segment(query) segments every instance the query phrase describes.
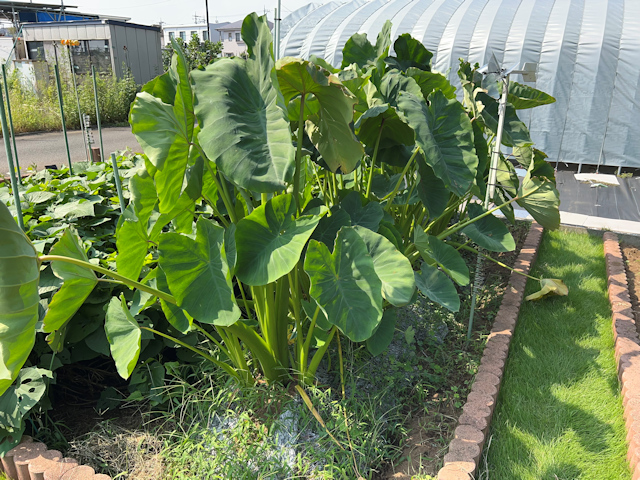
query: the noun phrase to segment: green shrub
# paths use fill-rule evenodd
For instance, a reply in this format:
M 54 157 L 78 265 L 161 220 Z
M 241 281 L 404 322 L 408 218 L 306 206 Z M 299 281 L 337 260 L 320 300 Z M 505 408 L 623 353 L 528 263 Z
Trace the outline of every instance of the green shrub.
M 9 90 L 14 129 L 16 133 L 61 130 L 61 119 L 53 66 L 51 71 L 49 84 L 38 86 L 37 93 L 32 91 L 21 83 L 19 72 L 14 71 L 9 80 Z M 129 110 L 138 89 L 132 74 L 128 72 L 119 80 L 112 74 L 99 75 L 97 79 L 98 97 L 102 125 L 115 125 L 127 122 Z M 61 78 L 66 125 L 67 129 L 79 129 L 81 125 L 76 98 L 70 73 L 62 70 Z M 96 116 L 93 83 L 90 75 L 76 76 L 81 113 L 90 115 L 92 125 L 96 125 Z

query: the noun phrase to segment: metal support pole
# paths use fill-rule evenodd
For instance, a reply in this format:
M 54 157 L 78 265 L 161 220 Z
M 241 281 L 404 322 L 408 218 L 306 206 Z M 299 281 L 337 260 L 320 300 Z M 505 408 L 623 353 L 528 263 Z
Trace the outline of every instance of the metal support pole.
M 64 112 L 63 97 L 62 93 L 58 62 L 54 66 L 55 75 L 58 94 L 59 104 L 61 114 L 62 128 L 64 136 L 69 168 L 69 174 L 72 175 L 73 171 L 71 161 L 69 145 L 67 134 L 66 126 L 66 122 Z
M 6 67 L 3 63 L 2 69 L 4 88 L 6 98 L 6 102 L 10 133 L 13 145 L 14 158 L 16 167 L 16 171 L 18 172 L 18 180 L 20 184 L 22 184 L 20 172 L 20 168 L 17 149 L 14 130 L 12 119 L 12 114 L 11 110 L 9 94 L 7 78 L 6 71 Z
M 119 172 L 117 164 L 117 161 L 115 153 L 111 153 L 111 158 L 113 169 L 114 174 L 114 178 L 121 208 L 121 212 L 124 212 L 125 206 L 125 201 L 123 196 L 121 183 L 120 181 Z
M 497 178 L 497 172 L 501 149 L 501 142 L 503 134 L 505 113 L 509 87 L 509 73 L 503 79 L 503 89 L 499 104 L 498 112 L 499 116 L 498 124 L 494 146 L 492 151 L 489 174 L 485 196 L 483 205 L 487 211 L 490 203 L 494 196 Z M 472 298 L 467 335 L 467 340 L 471 339 L 474 317 L 476 303 L 479 287 L 483 280 L 482 267 L 482 257 L 478 255 L 476 263 L 476 267 L 472 291 Z
M 0 119 L 5 149 L 9 166 L 11 179 L 12 191 L 16 208 L 17 218 L 20 227 L 24 232 L 24 226 L 22 214 L 20 194 L 14 166 L 13 159 L 9 137 L 9 129 L 8 129 L 4 106 L 4 101 L 0 93 Z
M 98 95 L 97 86 L 95 66 L 93 64 L 91 67 L 93 82 L 96 111 L 97 126 L 99 134 L 101 158 L 103 162 L 105 159 L 104 155 L 103 140 L 101 128 L 100 112 L 99 107 Z
M 276 60 L 280 59 L 280 55 L 281 25 L 281 19 L 282 13 L 281 0 L 278 0 L 278 7 L 276 11 L 275 25 L 276 27 L 276 57 L 275 55 Z
M 67 52 L 69 56 L 69 62 L 72 75 L 72 79 L 74 88 L 78 113 L 78 118 L 81 130 L 83 130 L 83 140 L 87 162 L 90 162 L 91 160 L 86 138 L 84 134 L 83 122 L 81 109 L 77 87 L 77 83 L 72 55 L 70 47 L 67 44 Z
M 209 15 L 208 0 L 205 0 L 206 21 L 207 25 L 207 36 L 206 40 L 211 41 L 210 28 L 209 19 Z

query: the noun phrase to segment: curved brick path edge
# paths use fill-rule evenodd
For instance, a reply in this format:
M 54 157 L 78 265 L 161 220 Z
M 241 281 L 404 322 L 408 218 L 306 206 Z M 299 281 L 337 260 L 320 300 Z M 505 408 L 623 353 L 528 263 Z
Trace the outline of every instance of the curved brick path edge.
M 0 471 L 4 473 L 9 480 L 112 480 L 108 475 L 96 474 L 92 467 L 79 465 L 76 460 L 69 458 L 64 458 L 58 450 L 48 450 L 45 444 L 33 441 L 30 436 L 23 436 L 21 443 L 10 451 L 0 460 Z
M 507 290 L 504 295 L 490 334 L 474 381 L 460 417 L 447 453 L 444 458 L 444 466 L 438 473 L 438 480 L 472 480 L 476 473 L 498 395 L 508 353 L 510 342 L 514 332 L 524 294 L 527 278 L 513 271 L 510 277 Z M 536 256 L 542 238 L 543 228 L 535 222 L 531 226 L 527 237 L 514 266 L 517 271 L 528 274 Z M 638 451 L 640 455 L 640 408 L 637 415 L 638 423 Z M 640 407 L 640 392 L 637 401 Z M 638 387 L 640 391 L 640 374 Z M 640 355 L 638 361 L 640 368 Z

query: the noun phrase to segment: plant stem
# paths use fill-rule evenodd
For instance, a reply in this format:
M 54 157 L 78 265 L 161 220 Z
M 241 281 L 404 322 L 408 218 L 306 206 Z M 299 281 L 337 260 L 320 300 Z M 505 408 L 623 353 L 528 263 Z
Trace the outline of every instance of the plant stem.
M 374 152 L 371 163 L 369 175 L 367 183 L 366 198 L 369 198 L 371 189 L 372 179 L 374 174 L 374 170 L 378 152 L 380 140 L 381 140 L 381 135 L 384 124 L 384 119 L 383 117 L 379 131 L 378 137 L 374 148 Z
M 416 147 L 412 155 L 409 160 L 405 166 L 399 179 L 393 191 L 389 194 L 386 207 L 384 208 L 389 211 L 394 199 L 405 176 L 416 157 L 419 151 L 419 147 Z
M 232 223 L 237 223 L 237 218 L 233 209 L 233 206 L 226 190 L 222 185 L 216 174 L 213 170 L 206 155 L 200 145 L 193 143 L 191 145 L 195 145 L 198 149 L 203 159 L 204 163 L 210 174 L 213 180 L 226 208 Z
M 534 193 L 543 185 L 541 184 L 530 191 L 526 194 L 521 196 L 516 196 L 504 203 L 489 210 L 478 216 L 468 220 L 465 222 L 461 222 L 445 231 L 436 238 L 442 240 L 456 232 L 475 222 L 512 203 L 518 200 L 525 198 Z
M 542 278 L 537 278 L 517 270 L 495 259 L 488 255 L 465 244 L 460 244 L 456 242 L 449 242 L 452 246 L 456 246 L 458 249 L 462 249 L 473 252 L 513 272 L 526 277 L 530 279 L 535 280 L 540 282 Z
M 41 263 L 47 261 L 60 261 L 70 263 L 81 267 L 86 268 L 111 277 L 121 282 L 126 285 L 151 294 L 172 304 L 177 305 L 176 299 L 171 295 L 120 275 L 115 272 L 99 266 L 77 259 L 69 257 L 56 255 L 44 255 L 39 257 L 39 262 Z
M 295 161 L 294 186 L 294 197 L 298 213 L 300 213 L 300 202 L 299 198 L 300 188 L 300 173 L 301 165 L 302 145 L 303 139 L 305 94 L 304 93 L 301 97 L 298 125 L 297 138 L 297 147 Z
M 239 375 L 232 367 L 225 363 L 220 361 L 208 354 L 169 335 L 158 331 L 154 329 L 146 327 L 140 327 L 140 329 L 148 331 L 160 336 L 168 339 L 188 349 L 215 364 L 224 370 L 230 375 L 235 378 L 239 380 Z
M 309 377 L 315 376 L 315 372 L 316 372 L 322 358 L 326 352 L 338 328 L 334 326 L 330 331 L 327 339 L 324 345 L 323 345 L 318 349 L 316 351 L 310 362 L 309 367 L 306 371 Z

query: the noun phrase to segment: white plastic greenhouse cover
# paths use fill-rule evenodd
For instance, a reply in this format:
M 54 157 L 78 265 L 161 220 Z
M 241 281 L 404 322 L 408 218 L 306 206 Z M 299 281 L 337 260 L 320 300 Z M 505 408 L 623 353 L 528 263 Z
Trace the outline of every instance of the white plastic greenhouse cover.
M 386 19 L 393 21 L 392 40 L 403 33 L 409 33 L 434 53 L 433 69 L 445 73 L 454 85 L 460 85 L 457 73 L 459 57 L 484 66 L 493 52 L 504 68 L 530 61 L 538 64 L 537 82 L 528 84 L 555 96 L 557 103 L 519 112 L 520 117 L 527 123 L 537 147 L 547 153 L 550 161 L 640 168 L 640 0 L 354 0 L 347 3 L 310 4 L 295 11 L 281 22 L 281 55 L 307 58 L 313 54 L 338 67 L 342 60 L 342 48 L 353 33 L 366 33 L 373 44 Z M 517 74 L 513 80 L 523 82 Z

